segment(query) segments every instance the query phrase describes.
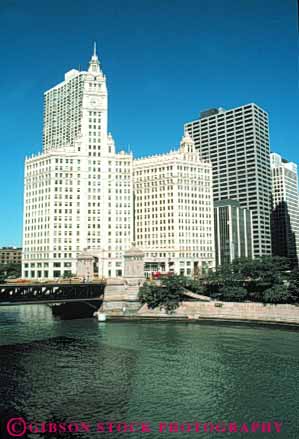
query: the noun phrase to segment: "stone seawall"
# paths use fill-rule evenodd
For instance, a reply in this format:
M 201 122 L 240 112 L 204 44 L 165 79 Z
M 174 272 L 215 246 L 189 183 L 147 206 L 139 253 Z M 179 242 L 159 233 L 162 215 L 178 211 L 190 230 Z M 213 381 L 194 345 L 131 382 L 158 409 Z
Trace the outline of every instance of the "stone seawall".
M 185 318 L 194 320 L 203 319 L 240 320 L 241 321 L 252 321 L 274 323 L 282 323 L 295 324 L 299 325 L 299 306 L 284 304 L 277 305 L 269 304 L 265 305 L 260 303 L 217 302 L 183 302 L 175 312 L 169 315 L 159 309 L 149 310 L 146 304 L 142 306 L 135 316 L 150 318 Z

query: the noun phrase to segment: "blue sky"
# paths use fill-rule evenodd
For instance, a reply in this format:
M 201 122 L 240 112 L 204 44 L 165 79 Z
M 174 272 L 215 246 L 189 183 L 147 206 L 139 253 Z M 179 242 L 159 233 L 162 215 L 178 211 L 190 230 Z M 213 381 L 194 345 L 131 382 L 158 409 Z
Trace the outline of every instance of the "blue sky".
M 181 137 L 184 123 L 197 118 L 200 111 L 212 107 L 230 108 L 251 102 L 255 102 L 269 112 L 271 148 L 293 161 L 298 161 L 299 142 L 297 5 L 295 0 L 56 0 L 0 0 L 0 19 L 1 33 L 0 46 L 1 158 L 0 188 L 1 204 L 0 227 L 0 246 L 21 244 L 23 191 L 23 168 L 24 156 L 41 151 L 43 92 L 62 80 L 65 72 L 80 65 L 85 70 L 91 55 L 93 39 L 97 41 L 100 60 L 108 81 L 109 101 L 109 125 L 119 149 L 129 145 L 137 156 L 166 151 L 177 146 Z

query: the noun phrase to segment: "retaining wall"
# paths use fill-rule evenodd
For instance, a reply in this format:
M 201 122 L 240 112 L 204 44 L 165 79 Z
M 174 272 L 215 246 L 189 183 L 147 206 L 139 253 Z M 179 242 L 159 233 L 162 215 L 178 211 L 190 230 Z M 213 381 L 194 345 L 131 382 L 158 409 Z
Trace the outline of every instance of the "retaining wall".
M 154 317 L 159 318 L 168 317 L 184 317 L 190 319 L 211 319 L 234 320 L 255 321 L 279 323 L 299 324 L 299 306 L 284 304 L 275 305 L 271 304 L 251 303 L 225 302 L 216 302 L 183 302 L 175 312 L 174 314 L 167 314 L 163 311 L 156 309 L 152 310 L 148 309 L 147 305 L 142 306 L 137 313 L 137 316 L 144 317 Z

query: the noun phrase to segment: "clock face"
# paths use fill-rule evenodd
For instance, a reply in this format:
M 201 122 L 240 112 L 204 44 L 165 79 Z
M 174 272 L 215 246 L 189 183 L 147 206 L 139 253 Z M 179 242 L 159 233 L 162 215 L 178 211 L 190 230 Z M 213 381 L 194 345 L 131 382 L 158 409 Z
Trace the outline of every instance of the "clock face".
M 96 107 L 101 105 L 102 103 L 103 105 L 103 98 L 99 97 L 92 97 L 89 102 L 92 107 Z
M 90 102 L 91 106 L 95 107 L 99 102 L 96 98 L 91 98 Z

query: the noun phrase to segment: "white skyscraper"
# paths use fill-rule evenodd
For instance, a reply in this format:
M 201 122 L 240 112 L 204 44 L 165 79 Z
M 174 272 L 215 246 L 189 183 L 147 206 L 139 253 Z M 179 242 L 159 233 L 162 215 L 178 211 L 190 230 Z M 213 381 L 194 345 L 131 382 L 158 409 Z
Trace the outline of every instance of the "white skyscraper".
M 181 142 L 179 150 L 167 153 L 134 160 L 135 239 L 137 246 L 145 252 L 145 271 L 147 275 L 153 272 L 168 272 L 181 273 L 187 275 L 197 274 L 204 270 L 215 266 L 214 231 L 214 222 L 212 184 L 212 168 L 210 162 L 201 159 L 195 150 L 193 139 L 186 133 Z
M 96 271 L 99 275 L 112 276 L 121 276 L 123 269 L 123 252 L 129 248 L 133 237 L 133 206 L 132 155 L 122 152 L 117 154 L 112 136 L 107 130 L 108 108 L 108 99 L 105 76 L 102 72 L 95 48 L 87 71 L 72 70 L 66 73 L 64 81 L 47 91 L 44 96 L 43 153 L 26 159 L 25 164 L 23 241 L 23 253 L 22 276 L 26 278 L 53 278 L 76 272 L 76 258 L 84 249 L 96 257 Z
M 271 153 L 272 185 L 272 193 L 273 207 L 271 220 L 272 230 L 272 247 L 274 255 L 284 256 L 293 260 L 294 265 L 298 265 L 299 249 L 299 203 L 298 182 L 297 165 L 284 159 L 278 153 Z

